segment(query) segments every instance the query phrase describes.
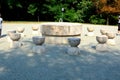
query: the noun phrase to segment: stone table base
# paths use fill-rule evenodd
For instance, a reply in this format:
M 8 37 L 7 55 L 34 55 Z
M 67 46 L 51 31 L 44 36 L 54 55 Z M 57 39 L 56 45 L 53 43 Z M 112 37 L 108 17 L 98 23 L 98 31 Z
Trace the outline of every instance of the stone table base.
M 99 51 L 108 51 L 108 47 L 107 44 L 97 44 L 96 46 L 96 50 Z
M 77 47 L 69 47 L 67 50 L 67 54 L 72 55 L 79 55 L 80 53 L 80 49 Z
M 34 46 L 32 50 L 34 54 L 35 53 L 41 54 L 45 52 L 45 47 L 41 46 Z

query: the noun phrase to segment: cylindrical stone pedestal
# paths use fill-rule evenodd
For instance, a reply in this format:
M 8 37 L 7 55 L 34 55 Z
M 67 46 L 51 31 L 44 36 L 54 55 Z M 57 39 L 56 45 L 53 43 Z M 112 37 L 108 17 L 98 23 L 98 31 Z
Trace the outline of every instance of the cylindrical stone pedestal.
M 88 31 L 87 36 L 94 36 L 94 32 L 89 32 Z
M 68 42 L 70 46 L 69 48 L 68 46 L 67 53 L 70 55 L 79 55 L 80 53 L 80 49 L 77 47 L 80 43 L 81 39 L 79 38 L 68 38 Z
M 13 41 L 11 42 L 10 43 L 10 48 L 15 48 L 13 49 L 21 47 L 22 45 L 23 44 L 18 41 Z
M 17 48 L 21 47 L 22 44 L 19 42 L 19 40 L 21 37 L 22 36 L 18 33 L 12 33 L 9 35 L 12 41 L 11 43 L 10 41 L 10 48 Z
M 7 36 L 7 40 L 8 42 L 12 42 L 11 38 L 9 37 L 11 36 Z
M 108 39 L 107 44 L 109 45 L 113 45 L 111 46 L 116 45 L 114 38 L 115 38 L 115 33 L 109 32 L 105 34 L 108 36 Z
M 32 50 L 34 54 L 35 53 L 41 54 L 45 52 L 45 47 L 41 45 L 45 42 L 45 37 L 38 36 L 34 36 L 32 37 L 33 43 L 36 45 L 34 45 Z
M 88 32 L 87 35 L 88 36 L 94 36 L 94 28 L 91 27 L 87 27 Z
M 107 44 L 112 46 L 116 45 L 116 43 L 114 39 L 108 39 Z
M 45 47 L 43 46 L 37 45 L 32 47 L 34 48 L 32 49 L 33 53 L 36 53 L 41 54 L 45 52 Z
M 37 31 L 32 31 L 33 36 L 34 35 L 38 35 L 40 33 Z
M 107 31 L 106 29 L 100 29 L 101 36 L 102 35 L 106 35 Z
M 100 36 L 96 36 L 96 39 L 98 43 L 96 46 L 96 50 L 99 51 L 107 51 L 108 49 L 106 42 L 107 42 L 108 38 L 106 35 L 102 35 Z
M 38 35 L 40 33 L 38 31 L 39 27 L 37 26 L 32 26 L 32 31 L 33 29 L 32 34 L 34 35 Z
M 21 34 L 21 38 L 23 38 L 25 36 L 23 32 L 24 32 L 25 28 L 21 27 L 18 27 L 17 30 L 17 32 Z
M 107 44 L 102 44 L 98 43 L 96 46 L 96 50 L 99 51 L 107 51 L 108 49 L 108 48 Z
M 11 40 L 10 36 L 11 33 L 16 33 L 16 30 L 8 30 L 7 33 L 7 40 L 8 42 L 12 42 L 12 38 Z
M 80 49 L 77 47 L 69 47 L 67 50 L 67 54 L 72 55 L 80 55 Z

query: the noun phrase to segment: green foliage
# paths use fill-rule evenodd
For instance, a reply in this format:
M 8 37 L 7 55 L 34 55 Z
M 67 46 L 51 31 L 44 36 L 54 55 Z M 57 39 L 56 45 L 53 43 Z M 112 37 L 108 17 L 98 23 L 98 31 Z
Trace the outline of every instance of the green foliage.
M 92 15 L 89 20 L 90 20 L 90 23 L 95 24 L 105 24 L 106 22 L 107 21 L 98 15 Z
M 78 20 L 78 16 L 74 9 L 69 9 L 71 10 L 68 10 L 64 13 L 63 20 L 71 22 L 76 22 Z
M 61 19 L 62 17 L 63 21 L 72 22 L 89 23 L 96 24 L 105 24 L 107 19 L 105 15 L 103 13 L 99 15 L 96 10 L 96 5 L 94 5 L 94 1 L 95 2 L 99 0 L 2 0 L 2 6 L 0 6 L 0 8 L 2 11 L 3 16 L 4 20 L 38 20 L 38 19 L 42 21 L 59 21 L 60 17 Z M 117 22 L 117 20 L 116 15 L 113 15 L 109 16 L 109 23 L 112 24 L 116 24 Z M 64 8 L 65 10 L 63 11 L 60 9 Z M 10 13 L 6 13 L 6 9 L 8 12 Z M 22 17 L 21 15 L 22 13 Z
M 36 8 L 35 4 L 30 4 L 28 7 L 28 11 L 26 11 L 32 15 L 34 15 L 37 10 L 37 6 Z

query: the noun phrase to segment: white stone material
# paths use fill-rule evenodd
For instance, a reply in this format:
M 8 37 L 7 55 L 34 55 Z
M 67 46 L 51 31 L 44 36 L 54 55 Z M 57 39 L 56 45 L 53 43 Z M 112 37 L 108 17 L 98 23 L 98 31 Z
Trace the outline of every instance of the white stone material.
M 80 53 L 80 49 L 76 47 L 69 47 L 67 50 L 67 54 L 72 55 L 79 55 Z
M 100 36 L 96 36 L 96 39 L 98 43 L 96 46 L 96 50 L 99 51 L 107 51 L 108 50 L 107 43 L 106 45 L 108 38 L 106 35 L 102 35 Z
M 39 31 L 32 31 L 33 36 L 34 35 L 38 35 L 39 33 Z
M 92 27 L 87 27 L 88 32 L 93 32 L 94 30 L 94 28 Z
M 24 27 L 18 27 L 17 29 L 18 33 L 23 33 L 25 29 Z
M 114 39 L 108 39 L 107 42 L 108 45 L 112 45 L 112 46 L 116 45 L 116 43 Z
M 103 35 L 107 35 L 106 34 L 108 31 L 105 29 L 100 29 L 100 33 Z
M 56 22 L 52 23 L 44 23 L 40 26 L 43 26 L 41 27 L 42 31 L 41 29 L 42 35 L 51 36 L 63 36 L 61 37 L 65 36 L 63 37 L 67 36 L 71 36 L 78 35 L 80 36 L 82 31 L 82 25 L 77 23 L 73 23 L 61 22 Z
M 23 44 L 18 41 L 13 41 L 11 42 L 10 43 L 10 48 L 20 48 L 22 45 Z
M 24 38 L 25 36 L 25 34 L 23 33 L 19 33 L 21 34 L 21 38 Z
M 96 46 L 96 50 L 99 51 L 108 51 L 108 47 L 107 44 L 97 44 Z
M 100 36 L 96 36 L 96 38 L 97 42 L 101 44 L 105 44 L 107 42 L 108 38 L 106 35 L 102 35 Z
M 94 32 L 89 32 L 88 31 L 87 36 L 94 36 Z
M 111 32 L 107 32 L 106 34 L 108 37 L 108 39 L 114 39 L 115 37 L 115 33 Z
M 36 53 L 41 54 L 45 52 L 45 47 L 43 46 L 34 46 L 32 49 L 33 53 Z
M 12 39 L 8 36 L 7 35 L 7 40 L 8 42 L 12 42 Z
M 38 31 L 39 27 L 37 26 L 32 26 L 32 30 L 34 31 Z
M 12 40 L 15 41 L 19 41 L 20 37 L 21 39 L 21 34 L 17 33 L 12 33 L 9 35 Z

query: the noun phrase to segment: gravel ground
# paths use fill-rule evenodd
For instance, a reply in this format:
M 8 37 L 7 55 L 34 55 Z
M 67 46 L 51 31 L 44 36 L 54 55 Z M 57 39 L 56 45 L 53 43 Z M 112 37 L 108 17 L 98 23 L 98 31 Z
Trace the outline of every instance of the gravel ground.
M 96 38 L 95 40 L 96 35 L 100 35 L 99 29 L 100 30 L 101 28 L 105 29 L 104 28 L 114 32 L 116 33 L 117 31 L 117 27 L 115 26 L 94 25 L 88 24 L 82 24 L 83 26 L 83 31 L 81 37 L 81 42 L 79 46 L 78 46 L 81 52 L 80 55 L 70 55 L 66 54 L 66 50 L 70 46 L 66 45 L 44 44 L 43 46 L 45 47 L 46 51 L 42 54 L 38 54 L 32 53 L 32 47 L 35 45 L 32 43 L 31 36 L 32 38 L 31 30 L 32 32 L 31 27 L 35 25 L 39 26 L 41 24 L 39 23 L 3 23 L 3 29 L 2 33 L 3 37 L 1 38 L 0 39 L 0 80 L 120 80 L 120 36 L 116 36 L 115 41 L 116 41 L 116 45 L 114 46 L 109 46 L 109 47 L 108 51 L 104 52 L 99 52 L 95 50 L 95 46 L 97 45 Z M 16 29 L 16 27 L 25 27 L 25 32 L 23 33 L 27 36 L 25 38 L 20 41 L 24 44 L 21 48 L 15 49 L 13 49 L 9 48 L 9 42 L 7 42 L 7 35 L 6 37 L 7 30 Z M 90 28 L 90 26 L 95 27 L 95 32 L 94 30 L 95 36 L 85 36 L 85 35 L 87 32 L 86 28 L 89 26 Z

